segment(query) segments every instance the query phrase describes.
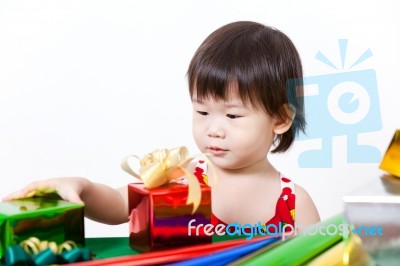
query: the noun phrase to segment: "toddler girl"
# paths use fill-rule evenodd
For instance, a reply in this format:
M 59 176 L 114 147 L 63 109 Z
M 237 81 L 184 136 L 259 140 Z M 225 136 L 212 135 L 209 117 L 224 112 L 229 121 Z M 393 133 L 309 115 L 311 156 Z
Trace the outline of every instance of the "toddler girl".
M 279 30 L 254 22 L 242 21 L 228 24 L 211 33 L 199 47 L 190 63 L 188 71 L 189 90 L 193 107 L 193 137 L 200 151 L 209 155 L 209 159 L 213 163 L 218 180 L 218 186 L 212 189 L 212 201 L 213 223 L 266 224 L 284 225 L 297 223 L 304 227 L 319 222 L 319 214 L 311 198 L 303 188 L 295 184 L 274 167 L 268 160 L 268 153 L 284 152 L 290 148 L 297 133 L 305 129 L 305 120 L 303 111 L 302 68 L 300 57 L 295 47 L 289 38 Z M 87 179 L 78 177 L 65 177 L 37 181 L 4 198 L 7 200 L 29 196 L 33 191 L 54 190 L 65 200 L 85 204 L 85 216 L 99 222 L 110 224 L 120 224 L 128 221 L 127 188 L 114 189 L 105 185 L 91 182 Z M 193 171 L 200 181 L 207 184 L 207 166 L 201 161 L 193 166 Z

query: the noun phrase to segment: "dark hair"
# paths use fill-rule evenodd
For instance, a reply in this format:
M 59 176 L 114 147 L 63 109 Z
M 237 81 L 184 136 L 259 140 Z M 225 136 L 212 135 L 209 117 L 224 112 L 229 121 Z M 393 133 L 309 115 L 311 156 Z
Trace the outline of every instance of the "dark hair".
M 302 70 L 301 59 L 293 43 L 285 34 L 278 30 L 255 22 L 241 21 L 228 24 L 211 33 L 202 43 L 191 60 L 188 70 L 189 91 L 192 98 L 194 93 L 199 100 L 210 97 L 220 100 L 226 100 L 232 87 L 238 88 L 238 93 L 244 104 L 249 104 L 255 108 L 260 108 L 271 116 L 284 120 L 288 118 L 288 112 L 284 105 L 293 106 L 295 110 L 295 115 L 291 129 L 281 135 L 276 136 L 277 145 L 271 152 L 284 152 L 292 145 L 296 134 L 305 129 L 305 123 L 303 101 Z

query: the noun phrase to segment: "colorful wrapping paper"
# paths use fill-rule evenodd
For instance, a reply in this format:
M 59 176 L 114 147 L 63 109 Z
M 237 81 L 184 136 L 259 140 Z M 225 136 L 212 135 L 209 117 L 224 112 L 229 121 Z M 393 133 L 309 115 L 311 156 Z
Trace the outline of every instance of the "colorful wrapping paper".
M 343 258 L 345 247 L 345 241 L 341 241 L 323 253 L 319 255 L 311 261 L 306 264 L 308 266 L 346 266 L 343 262 Z
M 200 256 L 200 257 L 175 263 L 167 265 L 176 266 L 186 266 L 184 265 L 197 266 L 206 265 L 221 266 L 225 265 L 240 258 L 245 255 L 278 241 L 281 238 L 270 238 L 260 241 L 254 242 L 250 242 L 240 246 L 234 247 L 205 256 Z
M 41 198 L 27 198 L 5 202 L 0 202 L 0 258 L 2 258 L 7 247 L 16 244 L 33 236 L 42 240 L 53 241 L 59 244 L 70 239 L 80 246 L 84 246 L 84 213 L 82 205 L 75 204 L 60 200 Z
M 79 266 L 98 266 L 102 265 L 115 266 L 119 265 L 122 266 L 128 265 L 132 266 L 141 265 L 163 265 L 170 263 L 182 261 L 209 255 L 220 251 L 227 250 L 234 247 L 244 246 L 253 243 L 264 241 L 273 241 L 268 239 L 271 237 L 258 237 L 251 240 L 239 239 L 222 241 L 222 242 L 177 248 L 168 250 L 158 251 L 141 254 L 129 255 L 106 259 L 95 260 L 88 262 L 80 263 Z
M 271 247 L 268 246 L 246 256 L 236 261 L 229 265 L 292 265 L 303 265 L 317 256 L 321 254 L 344 239 L 338 232 L 334 234 L 327 234 L 323 235 L 318 233 L 314 235 L 304 233 L 290 239 L 283 241 L 278 245 Z M 338 226 L 343 223 L 343 214 L 339 214 L 329 219 L 324 221 L 319 224 L 320 227 L 334 226 Z
M 194 213 L 192 205 L 186 203 L 188 195 L 188 185 L 177 183 L 172 182 L 156 188 L 148 189 L 141 183 L 128 184 L 128 190 L 130 221 L 130 248 L 143 252 L 160 250 L 192 245 L 211 243 L 212 239 L 212 235 L 206 235 L 203 230 L 199 230 L 197 235 L 194 230 L 189 236 L 188 225 L 193 219 L 192 225 L 195 226 L 201 224 L 205 225 L 211 223 L 211 192 L 210 187 L 201 184 L 201 200 L 198 207 Z

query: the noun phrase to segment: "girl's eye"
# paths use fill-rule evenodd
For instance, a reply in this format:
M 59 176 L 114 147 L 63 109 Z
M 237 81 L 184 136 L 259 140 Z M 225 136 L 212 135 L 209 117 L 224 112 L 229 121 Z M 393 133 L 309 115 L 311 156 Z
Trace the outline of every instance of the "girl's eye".
M 242 116 L 230 114 L 227 114 L 226 116 L 231 119 L 241 118 L 240 117 Z
M 197 111 L 197 113 L 198 113 L 203 116 L 209 115 L 207 114 L 209 113 L 202 111 Z

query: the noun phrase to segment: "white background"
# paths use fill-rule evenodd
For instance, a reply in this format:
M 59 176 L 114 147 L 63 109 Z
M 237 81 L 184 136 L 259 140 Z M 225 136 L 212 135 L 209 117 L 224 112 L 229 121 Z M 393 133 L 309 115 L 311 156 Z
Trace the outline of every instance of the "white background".
M 82 176 L 117 188 L 130 182 L 132 178 L 121 170 L 120 163 L 124 156 L 132 154 L 143 155 L 153 149 L 186 145 L 193 155 L 198 152 L 191 137 L 191 109 L 185 76 L 190 59 L 204 38 L 218 27 L 235 20 L 253 20 L 278 28 L 287 34 L 295 43 L 303 60 L 305 76 L 337 73 L 314 58 L 320 50 L 337 65 L 341 65 L 337 39 L 348 39 L 348 60 L 353 61 L 369 48 L 374 55 L 354 69 L 372 69 L 376 70 L 383 127 L 380 131 L 359 135 L 359 141 L 376 147 L 383 153 L 400 122 L 399 86 L 400 36 L 399 2 L 395 1 L 163 1 L 98 1 L 68 1 L 50 0 L 0 1 L 0 197 L 10 193 L 37 179 L 64 176 Z M 298 167 L 297 159 L 300 152 L 309 148 L 298 142 L 289 153 L 270 157 L 279 169 L 307 189 L 315 201 L 323 220 L 343 210 L 342 197 L 371 178 L 377 178 L 380 172 L 377 164 L 346 164 L 346 137 L 334 137 L 333 167 L 324 169 L 303 169 Z M 86 220 L 86 236 L 128 236 L 128 224 L 117 226 L 103 225 Z M 318 141 L 308 145 L 318 147 Z

